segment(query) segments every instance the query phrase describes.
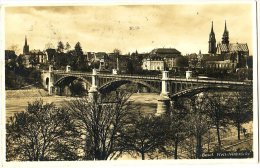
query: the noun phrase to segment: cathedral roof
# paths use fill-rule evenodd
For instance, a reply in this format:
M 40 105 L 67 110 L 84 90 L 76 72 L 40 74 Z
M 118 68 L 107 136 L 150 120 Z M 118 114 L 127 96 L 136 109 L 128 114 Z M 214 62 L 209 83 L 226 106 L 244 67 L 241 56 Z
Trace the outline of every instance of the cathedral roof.
M 180 52 L 174 48 L 158 48 L 153 50 L 152 49 L 151 54 L 181 54 L 181 52 Z
M 246 43 L 237 43 L 223 44 L 219 43 L 217 47 L 219 51 L 220 50 L 222 52 L 242 52 L 240 51 L 244 52 L 248 52 L 249 51 L 248 47 Z

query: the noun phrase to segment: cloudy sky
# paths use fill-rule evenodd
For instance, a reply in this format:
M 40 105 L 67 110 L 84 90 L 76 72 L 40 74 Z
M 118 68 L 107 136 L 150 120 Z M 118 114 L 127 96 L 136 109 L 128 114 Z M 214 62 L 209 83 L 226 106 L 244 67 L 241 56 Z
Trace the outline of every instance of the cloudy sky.
M 165 47 L 175 48 L 184 54 L 202 51 L 203 53 L 207 53 L 208 49 L 208 39 L 211 26 L 211 21 L 214 21 L 214 29 L 218 43 L 221 39 L 224 29 L 224 24 L 226 19 L 231 42 L 247 43 L 252 54 L 253 13 L 254 7 L 252 4 L 214 4 L 195 4 L 161 5 L 120 5 L 76 6 L 69 6 L 19 7 L 5 7 L 5 48 L 7 49 L 13 45 L 17 45 L 21 53 L 25 36 L 27 36 L 30 49 L 45 49 L 46 45 L 51 43 L 56 47 L 58 41 L 69 42 L 73 48 L 76 42 L 80 42 L 84 51 L 99 51 L 112 52 L 114 48 L 118 48 L 124 53 L 132 52 L 136 50 L 140 53 L 150 51 L 154 48 Z

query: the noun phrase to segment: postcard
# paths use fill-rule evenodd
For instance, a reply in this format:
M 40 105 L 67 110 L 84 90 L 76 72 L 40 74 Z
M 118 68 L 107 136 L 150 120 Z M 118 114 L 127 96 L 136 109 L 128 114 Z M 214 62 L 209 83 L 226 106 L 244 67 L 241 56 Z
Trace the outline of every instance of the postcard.
M 160 3 L 152 1 L 128 2 L 119 1 L 105 2 L 61 2 L 31 3 L 24 1 L 24 3 L 1 3 L 2 58 L 1 94 L 4 101 L 2 102 L 1 161 L 3 167 L 17 167 L 52 166 L 56 167 L 107 166 L 152 166 L 157 167 L 163 164 L 172 166 L 187 164 L 237 164 L 244 163 L 248 164 L 257 163 L 259 150 L 258 141 L 258 123 L 257 70 L 256 1 L 250 1 L 197 1 L 164 1 Z

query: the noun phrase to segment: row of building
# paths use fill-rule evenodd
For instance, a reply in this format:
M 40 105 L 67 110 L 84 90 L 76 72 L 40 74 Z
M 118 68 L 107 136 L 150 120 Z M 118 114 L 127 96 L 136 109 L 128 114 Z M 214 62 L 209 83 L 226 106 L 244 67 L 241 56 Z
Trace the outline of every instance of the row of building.
M 212 21 L 211 32 L 210 30 L 208 45 L 209 49 L 207 54 L 197 53 L 190 54 L 183 56 L 180 51 L 174 48 L 158 48 L 154 49 L 149 53 L 138 54 L 137 52 L 132 54 L 124 55 L 117 54 L 113 53 L 99 52 L 87 52 L 82 55 L 86 58 L 86 64 L 90 65 L 94 63 L 97 64 L 100 71 L 110 71 L 115 68 L 123 72 L 128 70 L 130 64 L 134 69 L 147 70 L 152 70 L 161 71 L 166 69 L 169 70 L 173 70 L 177 68 L 187 67 L 192 69 L 197 68 L 226 69 L 230 70 L 234 70 L 238 68 L 248 68 L 252 67 L 252 56 L 249 56 L 249 51 L 248 47 L 246 43 L 230 43 L 229 40 L 229 31 L 228 33 L 226 22 L 225 23 L 224 30 L 221 43 L 216 43 L 216 39 L 214 31 L 213 23 Z M 25 43 L 23 49 L 23 54 L 19 56 L 23 57 L 25 67 L 29 67 L 32 66 L 32 59 L 34 64 L 46 64 L 51 62 L 55 56 L 56 49 L 47 49 L 46 51 L 34 50 L 29 50 L 29 46 L 27 42 L 27 38 L 25 36 Z M 6 53 L 10 53 L 10 51 L 6 51 Z M 5 59 L 8 59 L 7 55 Z

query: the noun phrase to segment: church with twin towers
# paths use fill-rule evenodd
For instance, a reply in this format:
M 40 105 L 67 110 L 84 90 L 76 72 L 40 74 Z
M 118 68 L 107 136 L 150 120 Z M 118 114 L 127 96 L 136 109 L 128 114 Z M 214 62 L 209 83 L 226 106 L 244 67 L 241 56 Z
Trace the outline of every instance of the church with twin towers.
M 216 40 L 214 29 L 213 20 L 212 22 L 211 29 L 210 31 L 208 45 L 208 49 L 209 57 L 211 57 L 207 59 L 207 67 L 212 68 L 222 69 L 223 68 L 229 68 L 233 69 L 238 68 L 248 68 L 249 51 L 247 43 L 237 43 L 239 42 L 234 43 L 230 43 L 229 36 L 229 32 L 227 26 L 227 22 L 225 21 L 224 27 L 224 31 L 222 37 L 221 42 L 217 43 Z

